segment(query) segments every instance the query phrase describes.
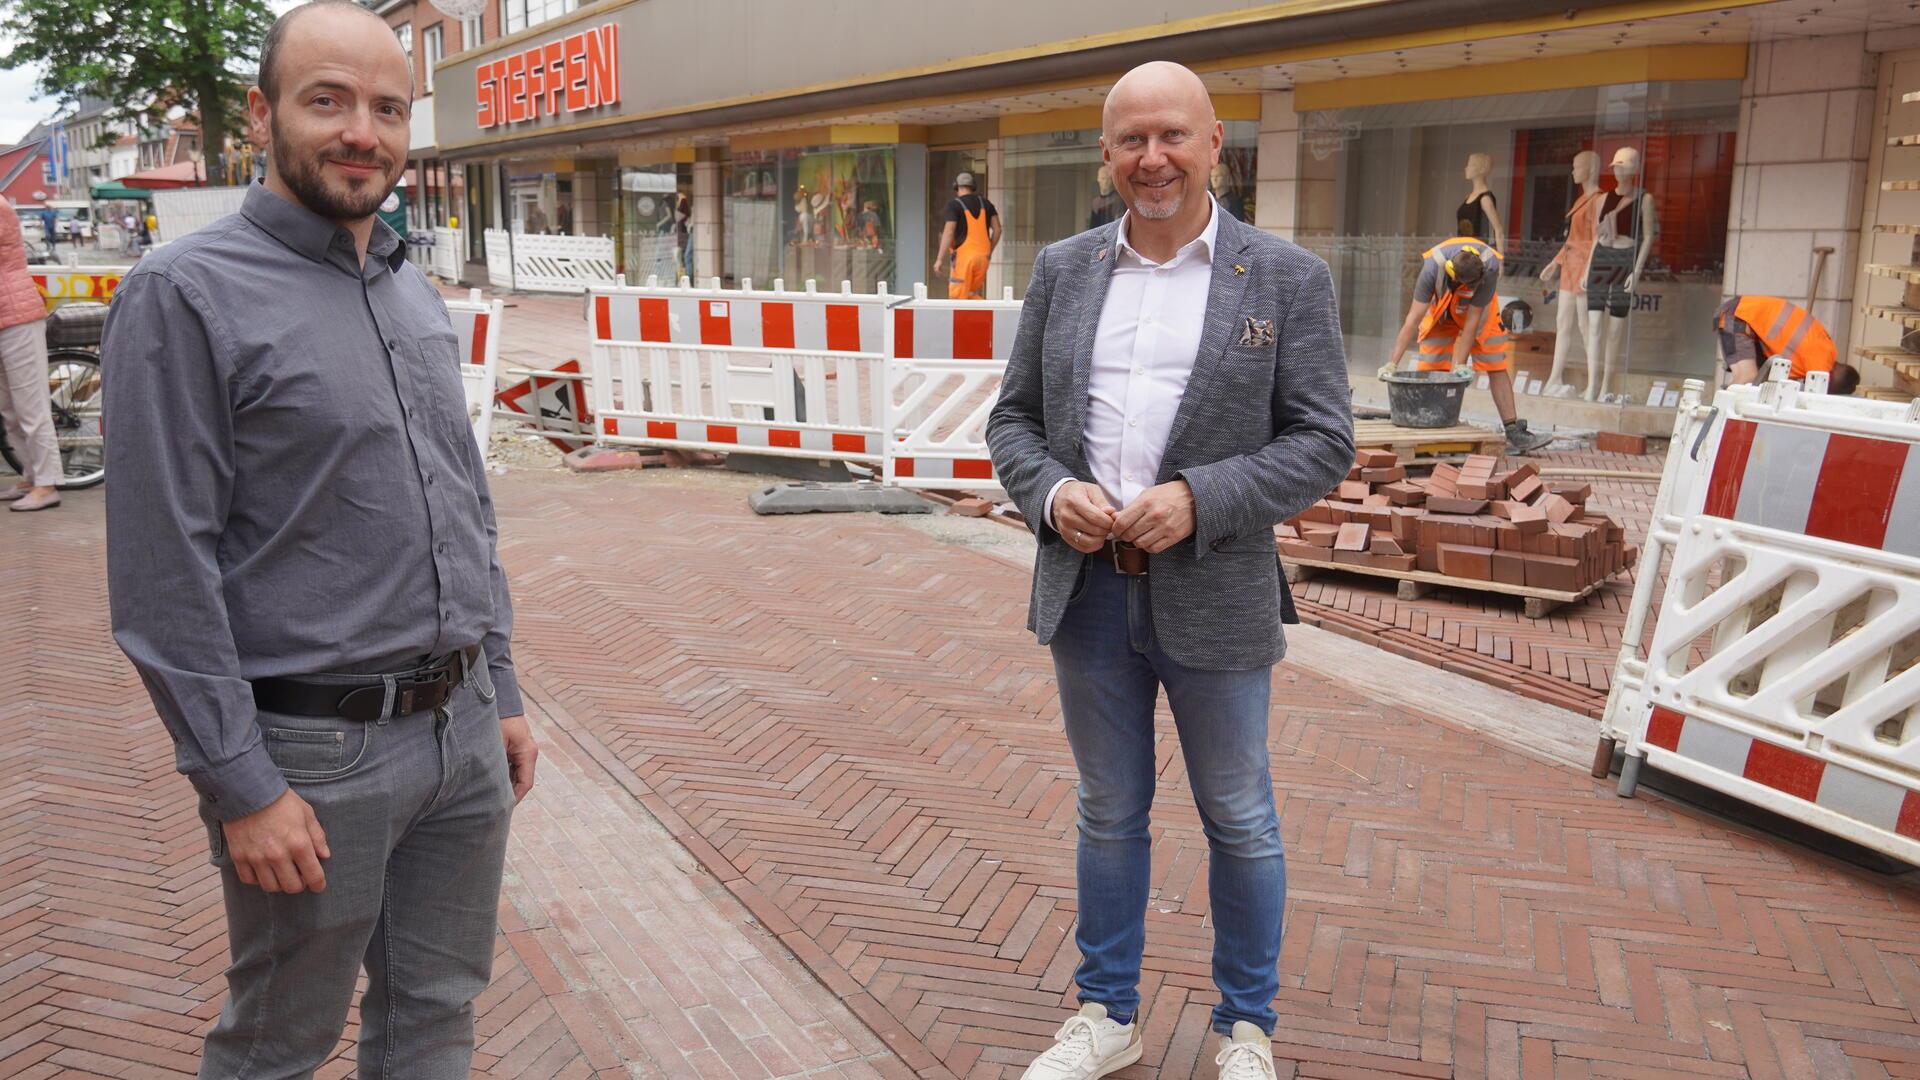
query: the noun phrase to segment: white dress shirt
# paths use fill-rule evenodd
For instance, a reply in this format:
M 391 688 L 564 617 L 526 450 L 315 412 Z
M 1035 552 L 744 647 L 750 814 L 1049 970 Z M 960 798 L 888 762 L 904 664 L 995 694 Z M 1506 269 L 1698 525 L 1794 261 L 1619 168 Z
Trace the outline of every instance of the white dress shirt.
M 1205 320 L 1218 227 L 1218 208 L 1209 193 L 1210 214 L 1204 231 L 1162 264 L 1144 258 L 1127 240 L 1132 211 L 1124 215 L 1117 230 L 1112 274 L 1092 351 L 1083 447 L 1094 480 L 1114 507 L 1123 509 L 1156 483 L 1172 425 L 1194 367 Z M 1044 511 L 1051 526 L 1054 499 L 1064 480 L 1048 493 Z

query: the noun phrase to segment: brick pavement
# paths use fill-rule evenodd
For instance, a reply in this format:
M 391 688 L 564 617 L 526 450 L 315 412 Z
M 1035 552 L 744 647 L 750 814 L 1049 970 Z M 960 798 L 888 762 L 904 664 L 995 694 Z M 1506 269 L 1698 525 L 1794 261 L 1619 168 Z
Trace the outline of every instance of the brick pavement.
M 504 531 L 521 601 L 519 648 L 533 691 L 565 730 L 591 736 L 634 777 L 642 803 L 922 1076 L 1013 1077 L 1060 1019 L 1072 966 L 1072 778 L 1046 658 L 1023 630 L 1026 576 L 1017 568 L 882 519 L 828 516 L 758 519 L 744 511 L 745 478 L 652 474 L 503 480 Z M 1299 1076 L 1920 1076 L 1920 903 L 1910 888 L 1649 795 L 1620 801 L 1609 786 L 1425 714 L 1362 694 L 1333 673 L 1283 666 L 1276 676 L 1275 758 L 1293 886 L 1281 998 L 1280 1052 Z M 1204 844 L 1171 740 L 1163 740 L 1146 985 L 1147 1060 L 1124 1075 L 1171 1080 L 1210 1073 Z
M 1303 583 L 1296 591 L 1303 618 L 1311 624 L 1343 633 L 1539 700 L 1597 717 L 1602 713 L 1633 586 L 1633 574 L 1622 575 L 1580 604 L 1565 606 L 1544 620 L 1525 620 L 1518 598 L 1446 588 L 1414 602 L 1397 601 L 1392 581 L 1333 572 Z M 569 297 L 509 295 L 502 368 L 587 359 L 582 300 Z M 1594 479 L 1594 507 L 1623 522 L 1633 543 L 1642 543 L 1657 484 Z M 1659 473 L 1665 462 L 1661 455 L 1633 456 L 1579 450 L 1548 452 L 1538 458 L 1543 465 Z M 442 287 L 444 295 L 463 295 L 463 291 Z
M 101 559 L 101 494 L 71 493 L 60 511 L 0 521 L 0 744 L 14 775 L 0 805 L 0 1077 L 183 1077 L 197 1069 L 198 1036 L 219 1010 L 225 954 L 217 877 L 206 862 L 205 831 L 137 680 L 108 639 Z M 536 706 L 531 715 L 544 750 L 536 791 L 517 812 L 504 892 L 494 982 L 477 1003 L 478 1075 L 507 1078 L 904 1077 L 911 1073 L 640 806 L 586 747 L 562 734 Z M 352 1027 L 322 1077 L 351 1073 Z

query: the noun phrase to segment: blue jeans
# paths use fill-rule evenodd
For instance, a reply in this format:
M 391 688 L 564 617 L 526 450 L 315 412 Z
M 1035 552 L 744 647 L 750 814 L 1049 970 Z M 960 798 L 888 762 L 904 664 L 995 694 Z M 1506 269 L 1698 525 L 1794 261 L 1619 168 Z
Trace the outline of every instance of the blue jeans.
M 1078 921 L 1075 940 L 1084 957 L 1075 974 L 1081 1002 L 1101 1002 L 1114 1017 L 1132 1017 L 1136 1010 L 1150 880 L 1149 815 L 1155 790 L 1154 710 L 1160 687 L 1165 686 L 1210 853 L 1209 884 L 1215 933 L 1212 975 L 1223 998 L 1211 1017 L 1214 1030 L 1228 1034 L 1236 1021 L 1248 1021 L 1272 1034 L 1285 896 L 1285 862 L 1271 780 L 1267 742 L 1271 667 L 1234 671 L 1203 671 L 1180 664 L 1159 648 L 1151 622 L 1149 577 L 1123 577 L 1095 556 L 1051 644 L 1068 737 L 1079 772 Z

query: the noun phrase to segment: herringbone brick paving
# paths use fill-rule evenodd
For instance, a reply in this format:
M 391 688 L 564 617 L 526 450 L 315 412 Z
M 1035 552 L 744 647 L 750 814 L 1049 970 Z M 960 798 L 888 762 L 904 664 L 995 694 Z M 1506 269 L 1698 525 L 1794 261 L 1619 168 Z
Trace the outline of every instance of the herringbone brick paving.
M 1072 777 L 1046 656 L 1024 632 L 1025 574 L 882 520 L 834 516 L 757 519 L 743 509 L 745 480 L 630 474 L 595 478 L 510 478 L 500 486 L 520 602 L 519 656 L 568 728 L 586 730 L 633 774 L 645 804 L 913 1066 L 929 1076 L 1014 1077 L 1062 1016 L 1073 962 Z M 1381 705 L 1324 672 L 1279 669 L 1272 745 L 1292 874 L 1279 1049 L 1299 1076 L 1743 1076 L 1920 1075 L 1920 905 L 1909 888 L 1651 797 L 1620 801 L 1609 787 L 1414 711 Z M 1163 740 L 1145 995 L 1147 1060 L 1124 1075 L 1168 1079 L 1211 1074 L 1205 849 L 1172 739 Z
M 199 1035 L 219 1010 L 226 956 L 218 883 L 189 788 L 173 771 L 170 747 L 134 675 L 108 639 L 102 568 L 100 493 L 70 493 L 61 511 L 0 519 L 0 746 L 11 766 L 0 826 L 0 1077 L 189 1077 L 197 1068 Z M 907 1068 L 646 813 L 583 744 L 558 731 L 535 705 L 531 715 L 543 748 L 536 791 L 515 813 L 493 983 L 477 1003 L 476 1074 L 501 1078 L 906 1077 Z M 352 1026 L 321 1076 L 337 1079 L 352 1072 Z
M 1602 713 L 1633 586 L 1633 574 L 1622 575 L 1581 603 L 1564 606 L 1544 620 L 1526 620 L 1517 598 L 1446 588 L 1414 602 L 1397 601 L 1392 581 L 1333 572 L 1303 583 L 1295 591 L 1304 620 L 1553 704 L 1597 717 Z M 569 358 L 587 361 L 581 302 L 577 298 L 513 295 L 504 325 L 503 366 L 551 366 Z M 1593 506 L 1624 523 L 1631 543 L 1642 543 L 1658 484 L 1595 478 Z M 1571 450 L 1547 452 L 1536 458 L 1541 465 L 1658 473 L 1664 467 L 1663 455 L 1634 456 Z M 464 295 L 464 291 L 442 286 L 444 295 Z

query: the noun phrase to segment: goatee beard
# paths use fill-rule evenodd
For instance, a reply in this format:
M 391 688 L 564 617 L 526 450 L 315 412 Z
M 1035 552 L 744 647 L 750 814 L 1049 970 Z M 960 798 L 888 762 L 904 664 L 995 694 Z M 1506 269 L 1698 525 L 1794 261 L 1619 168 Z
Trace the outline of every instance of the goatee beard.
M 358 190 L 337 191 L 329 186 L 323 172 L 323 155 L 297 156 L 290 152 L 282 153 L 290 144 L 283 138 L 278 123 L 270 123 L 273 163 L 279 178 L 304 206 L 319 216 L 336 221 L 357 221 L 372 215 L 392 190 L 392 179 L 388 177 L 389 165 L 376 154 L 364 159 L 348 159 L 375 165 L 381 169 L 379 181 Z

